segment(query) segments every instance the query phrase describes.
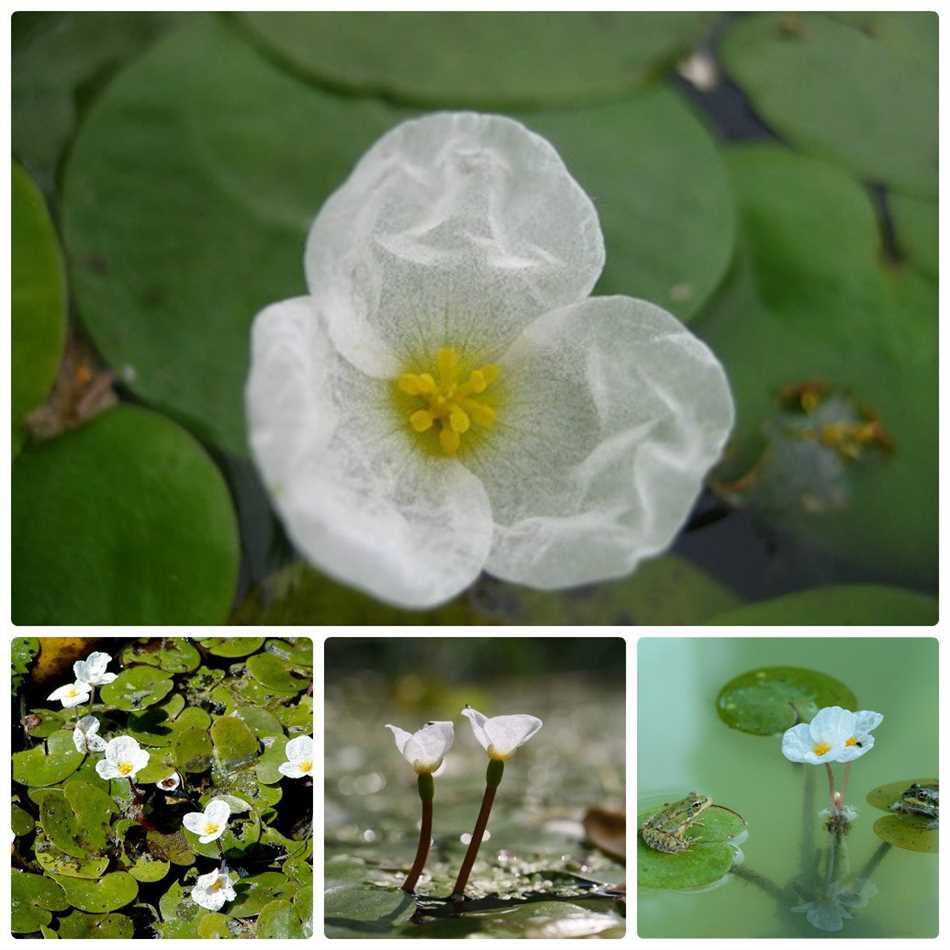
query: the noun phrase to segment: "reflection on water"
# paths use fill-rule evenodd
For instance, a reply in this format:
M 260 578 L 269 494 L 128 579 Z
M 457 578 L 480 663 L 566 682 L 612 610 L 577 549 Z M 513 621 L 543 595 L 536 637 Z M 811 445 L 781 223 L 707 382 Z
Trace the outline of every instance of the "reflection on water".
M 695 788 L 735 808 L 748 818 L 750 834 L 743 846 L 744 860 L 720 886 L 700 893 L 638 890 L 638 931 L 641 936 L 876 937 L 934 937 L 937 931 L 937 856 L 894 848 L 874 836 L 872 827 L 882 813 L 864 802 L 870 789 L 908 775 L 937 773 L 937 651 L 934 639 L 651 639 L 640 640 L 638 655 L 638 800 L 672 788 L 683 794 Z M 874 748 L 852 765 L 846 801 L 857 813 L 846 834 L 829 832 L 820 811 L 828 800 L 822 768 L 791 763 L 782 758 L 780 737 L 757 737 L 729 729 L 716 715 L 715 698 L 721 685 L 740 672 L 766 665 L 803 665 L 838 677 L 855 692 L 860 706 L 884 713 Z

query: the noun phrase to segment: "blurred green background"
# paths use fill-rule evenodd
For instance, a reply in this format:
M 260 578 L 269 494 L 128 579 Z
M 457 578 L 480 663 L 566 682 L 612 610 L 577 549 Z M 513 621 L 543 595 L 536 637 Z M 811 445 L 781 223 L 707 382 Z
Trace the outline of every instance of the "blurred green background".
M 749 838 L 740 846 L 744 857 L 738 869 L 721 884 L 692 893 L 639 888 L 637 929 L 641 937 L 877 938 L 937 936 L 937 855 L 890 848 L 870 875 L 866 869 L 882 843 L 871 829 L 883 813 L 865 802 L 866 794 L 879 785 L 938 773 L 938 640 L 931 638 L 643 638 L 638 642 L 637 745 L 638 807 L 679 799 L 695 789 L 745 816 Z M 858 708 L 883 713 L 873 748 L 853 763 L 846 798 L 859 814 L 847 836 L 842 863 L 847 884 L 866 874 L 873 886 L 866 889 L 867 904 L 856 908 L 836 934 L 814 928 L 803 913 L 791 911 L 817 893 L 810 870 L 816 851 L 828 838 L 816 813 L 829 801 L 824 768 L 789 763 L 781 754 L 781 735 L 751 735 L 728 727 L 717 715 L 718 691 L 732 678 L 748 671 L 775 666 L 802 667 L 832 676 L 855 693 Z M 837 788 L 841 788 L 842 766 L 835 765 Z M 806 790 L 810 781 L 812 800 L 807 805 Z
M 929 13 L 765 14 L 586 13 L 16 14 L 13 18 L 13 620 L 18 623 L 586 623 L 704 623 L 754 600 L 759 623 L 789 622 L 787 594 L 809 591 L 795 623 L 933 623 L 937 615 L 937 16 Z M 404 614 L 343 588 L 300 564 L 281 532 L 247 454 L 243 409 L 250 322 L 263 305 L 306 292 L 301 261 L 306 231 L 323 202 L 380 134 L 408 117 L 443 107 L 505 112 L 551 140 L 598 208 L 607 244 L 607 266 L 595 291 L 648 298 L 676 314 L 710 345 L 727 369 L 738 408 L 735 433 L 672 551 L 623 582 L 541 595 L 484 578 L 451 605 L 427 614 Z
M 625 809 L 625 642 L 618 638 L 435 638 L 328 639 L 325 649 L 325 865 L 327 934 L 339 936 L 526 937 L 621 936 L 625 924 L 616 899 L 595 891 L 625 881 L 623 861 L 597 850 L 581 826 L 587 808 Z M 524 713 L 541 717 L 543 728 L 507 762 L 485 838 L 466 892 L 471 899 L 490 899 L 492 905 L 477 914 L 409 922 L 410 906 L 394 921 L 380 918 L 400 906 L 398 891 L 415 856 L 420 808 L 414 772 L 398 752 L 386 723 L 414 732 L 430 720 L 454 720 L 456 741 L 435 781 L 434 839 L 427 867 L 416 889 L 420 895 L 446 897 L 451 891 L 481 802 L 488 759 L 460 712 L 466 703 L 488 716 Z

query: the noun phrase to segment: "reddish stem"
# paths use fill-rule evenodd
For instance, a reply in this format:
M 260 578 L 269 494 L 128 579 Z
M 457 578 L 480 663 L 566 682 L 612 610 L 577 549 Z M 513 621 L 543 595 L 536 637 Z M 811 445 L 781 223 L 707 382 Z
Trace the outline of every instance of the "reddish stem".
M 422 815 L 419 839 L 415 861 L 406 879 L 401 888 L 406 894 L 412 894 L 419 877 L 425 865 L 429 851 L 432 833 L 432 815 L 433 811 L 432 798 L 422 800 Z
M 463 899 L 464 891 L 482 841 L 487 825 L 494 799 L 497 785 L 487 785 L 485 791 L 481 806 L 467 851 L 458 875 L 452 894 L 452 899 Z
M 832 809 L 837 810 L 837 804 L 835 798 L 835 790 L 833 772 L 830 763 L 825 763 L 827 772 L 829 792 Z

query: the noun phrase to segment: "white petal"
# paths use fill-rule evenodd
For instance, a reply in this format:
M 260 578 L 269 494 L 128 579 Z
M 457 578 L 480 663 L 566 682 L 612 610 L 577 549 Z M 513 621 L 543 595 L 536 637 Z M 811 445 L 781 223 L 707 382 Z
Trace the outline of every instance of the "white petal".
M 519 747 L 523 745 L 539 731 L 543 724 L 539 718 L 529 715 L 518 714 L 493 717 L 486 720 L 484 724 L 484 729 L 490 740 L 489 752 L 493 757 L 504 759 L 510 757 Z
M 102 759 L 96 763 L 95 768 L 98 775 L 103 779 L 107 780 L 120 777 L 119 771 L 116 765 L 107 759 Z
M 810 733 L 814 744 L 823 743 L 836 747 L 843 746 L 846 741 L 855 734 L 855 713 L 838 706 L 821 708 L 809 724 Z
M 305 735 L 300 735 L 290 740 L 286 745 L 285 752 L 287 759 L 294 762 L 312 760 L 313 754 L 313 742 L 312 737 Z
M 104 751 L 106 749 L 107 745 L 106 741 L 98 735 L 90 734 L 86 738 L 86 744 L 89 750 L 96 752 Z
M 404 755 L 417 772 L 431 773 L 439 768 L 444 757 L 453 744 L 454 738 L 454 728 L 451 722 L 440 721 L 429 723 L 409 738 L 404 751 Z
M 498 424 L 470 464 L 488 491 L 497 532 L 486 570 L 503 579 L 547 590 L 627 575 L 644 558 L 661 552 L 671 543 L 687 517 L 710 467 L 717 462 L 734 420 L 733 404 L 724 371 L 710 350 L 672 316 L 653 304 L 624 297 L 603 297 L 550 313 L 531 324 L 500 362 L 507 395 L 499 409 Z
M 802 723 L 788 729 L 783 735 L 782 744 L 782 755 L 793 762 L 814 764 L 816 759 L 812 751 L 812 742 L 809 724 Z
M 204 813 L 193 812 L 183 815 L 182 822 L 186 829 L 196 834 L 202 833 L 206 823 L 206 818 Z
M 302 770 L 296 762 L 288 761 L 278 765 L 278 771 L 283 775 L 290 778 L 301 778 L 307 775 L 308 773 Z
M 87 661 L 83 660 L 76 660 L 73 665 L 74 677 L 77 682 L 87 683 L 89 676 L 89 669 Z
M 394 355 L 406 352 L 407 343 L 424 352 L 458 340 L 487 358 L 501 350 L 525 325 L 542 312 L 580 300 L 590 292 L 604 264 L 603 241 L 594 205 L 571 176 L 551 144 L 508 117 L 469 113 L 441 113 L 402 123 L 382 138 L 364 155 L 348 180 L 324 205 L 310 232 L 305 257 L 308 286 L 328 308 L 330 334 L 340 352 L 354 364 L 375 375 L 394 375 L 398 368 Z
M 114 738 L 108 742 L 106 750 L 106 756 L 110 761 L 117 762 L 135 762 L 141 751 L 138 743 L 132 736 L 120 736 Z
M 130 760 L 133 765 L 133 775 L 147 766 L 150 758 L 149 753 L 144 749 L 138 749 L 132 756 Z
M 84 754 L 87 750 L 87 746 L 86 737 L 82 730 L 77 726 L 73 731 L 72 735 L 75 748 L 79 752 Z
M 873 736 L 869 734 L 865 734 L 860 737 L 861 745 L 844 745 L 836 755 L 835 761 L 843 763 L 854 761 L 865 754 L 873 748 L 875 740 Z
M 205 809 L 206 820 L 217 825 L 222 826 L 227 823 L 231 813 L 231 809 L 227 802 L 222 799 L 216 798 L 210 801 Z
M 469 720 L 476 739 L 483 748 L 487 751 L 491 744 L 491 740 L 485 730 L 486 717 L 472 707 L 466 706 L 462 711 L 462 715 L 466 716 Z
M 404 730 L 397 726 L 388 723 L 385 728 L 389 729 L 393 734 L 396 746 L 400 754 L 405 755 L 405 749 L 408 742 L 412 737 L 412 734 Z
M 869 733 L 879 726 L 885 717 L 878 712 L 862 710 L 855 713 L 855 731 L 857 735 Z
M 106 685 L 117 679 L 117 674 L 109 672 L 104 672 L 99 675 L 95 681 L 95 685 Z
M 317 314 L 306 297 L 268 307 L 255 320 L 252 338 L 252 363 L 247 395 L 250 442 L 265 483 L 290 537 L 306 558 L 330 575 L 398 606 L 423 609 L 449 599 L 473 582 L 484 564 L 491 544 L 492 526 L 487 496 L 479 481 L 458 462 L 421 453 L 404 419 L 399 418 L 392 402 L 392 381 L 371 380 L 335 355 Z

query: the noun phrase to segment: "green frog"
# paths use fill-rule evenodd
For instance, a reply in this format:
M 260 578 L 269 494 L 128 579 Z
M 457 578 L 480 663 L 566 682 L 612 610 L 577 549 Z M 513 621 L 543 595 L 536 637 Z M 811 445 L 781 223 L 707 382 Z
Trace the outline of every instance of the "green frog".
M 640 830 L 643 841 L 652 849 L 667 853 L 677 853 L 688 849 L 691 843 L 686 836 L 686 832 L 712 804 L 712 798 L 694 791 L 681 800 L 667 805 L 645 821 Z
M 898 800 L 891 804 L 890 810 L 898 813 L 920 815 L 931 819 L 927 825 L 928 829 L 934 829 L 938 827 L 939 785 L 922 785 L 915 783 L 906 789 Z

